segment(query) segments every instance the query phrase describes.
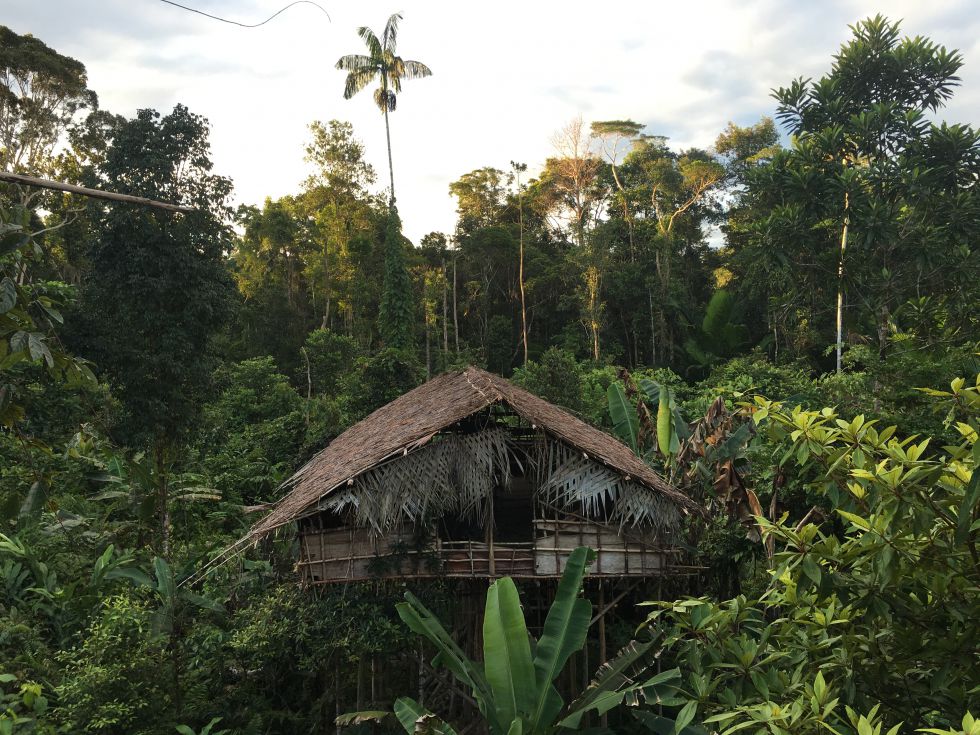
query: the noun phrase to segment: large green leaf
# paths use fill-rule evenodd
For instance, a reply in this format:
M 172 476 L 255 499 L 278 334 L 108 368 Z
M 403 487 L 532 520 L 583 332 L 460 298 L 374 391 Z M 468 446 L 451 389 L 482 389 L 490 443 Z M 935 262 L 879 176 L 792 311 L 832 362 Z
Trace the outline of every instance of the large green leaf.
M 603 664 L 599 669 L 595 678 L 579 698 L 569 706 L 567 715 L 558 723 L 561 727 L 577 728 L 586 712 L 593 710 L 602 714 L 619 705 L 627 693 L 641 688 L 650 683 L 638 681 L 645 668 L 644 659 L 654 643 L 633 641 L 621 650 L 614 659 Z
M 214 612 L 223 613 L 225 609 L 222 603 L 216 600 L 204 596 L 187 589 L 183 589 L 180 594 L 182 599 L 198 607 L 210 610 Z
M 672 436 L 671 418 L 668 401 L 666 397 L 666 388 L 661 388 L 661 395 L 659 401 L 657 416 L 657 434 L 658 446 L 662 455 L 669 456 Z
M 176 585 L 172 571 L 166 560 L 161 557 L 154 557 L 153 564 L 156 580 L 156 588 L 158 593 L 165 602 L 172 602 L 176 596 Z
M 499 723 L 511 723 L 515 720 L 529 716 L 535 706 L 536 696 L 535 671 L 531 656 L 530 642 L 517 589 L 512 579 L 502 578 L 490 586 L 487 595 L 483 629 L 485 668 L 485 674 L 492 691 Z
M 680 441 L 688 435 L 687 426 L 678 410 L 672 393 L 666 385 L 658 385 L 652 381 L 642 379 L 641 387 L 650 402 L 658 401 L 657 418 L 657 441 L 660 452 L 667 458 L 678 453 Z
M 143 571 L 135 567 L 124 567 L 112 569 L 105 573 L 104 579 L 108 580 L 121 578 L 129 580 L 139 587 L 153 588 L 156 586 L 153 580 Z
M 16 285 L 10 277 L 5 277 L 0 280 L 0 314 L 8 312 L 16 305 L 18 298 L 18 294 Z
M 639 423 L 636 409 L 628 399 L 622 385 L 618 383 L 611 383 L 607 391 L 608 411 L 618 438 L 629 446 L 634 452 L 638 452 L 638 443 Z
M 631 709 L 631 714 L 649 730 L 657 735 L 674 735 L 677 721 L 674 719 L 660 715 L 648 710 L 638 709 Z M 704 728 L 698 725 L 692 724 L 688 724 L 681 729 L 679 735 L 707 735 L 708 731 Z
M 408 697 L 402 697 L 394 701 L 393 709 L 398 721 L 409 735 L 456 735 L 455 731 L 451 726 L 423 707 L 414 700 Z
M 47 493 L 47 484 L 41 481 L 36 481 L 31 486 L 21 506 L 18 514 L 19 518 L 24 519 L 37 515 L 42 510 Z
M 411 592 L 405 592 L 405 602 L 395 605 L 399 616 L 412 631 L 428 639 L 438 649 L 438 654 L 433 663 L 445 665 L 458 680 L 471 689 L 481 711 L 491 724 L 491 729 L 498 731 L 496 716 L 493 705 L 493 694 L 487 681 L 477 665 L 470 660 L 445 630 L 436 617 Z
M 980 467 L 975 467 L 972 472 L 971 480 L 965 488 L 963 501 L 958 511 L 957 524 L 954 540 L 955 544 L 963 544 L 969 536 L 974 514 L 974 509 L 980 501 Z M 976 445 L 980 447 L 980 442 Z
M 535 650 L 534 661 L 537 700 L 530 720 L 531 730 L 535 732 L 544 726 L 550 725 L 562 709 L 564 702 L 552 684 L 561 672 L 571 654 L 581 649 L 585 643 L 592 613 L 592 605 L 580 595 L 582 582 L 588 567 L 595 558 L 595 552 L 587 547 L 581 547 L 573 550 L 568 559 L 554 599 Z

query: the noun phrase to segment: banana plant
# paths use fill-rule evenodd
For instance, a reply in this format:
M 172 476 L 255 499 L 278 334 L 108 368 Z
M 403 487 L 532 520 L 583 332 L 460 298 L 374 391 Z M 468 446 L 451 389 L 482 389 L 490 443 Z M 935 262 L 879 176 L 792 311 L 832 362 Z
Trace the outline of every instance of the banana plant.
M 641 454 L 640 426 L 637 408 L 627 396 L 622 384 L 618 382 L 614 382 L 609 385 L 607 392 L 608 412 L 617 438 L 632 449 L 635 454 Z
M 681 442 L 689 436 L 688 426 L 677 406 L 673 392 L 665 385 L 658 384 L 648 379 L 641 379 L 638 384 L 648 403 L 656 403 L 658 407 L 656 421 L 656 427 L 657 445 L 662 455 L 669 460 L 675 458 L 679 450 Z
M 644 378 L 639 383 L 638 397 L 636 387 L 631 388 L 635 398 L 630 397 L 620 382 L 611 383 L 607 391 L 608 411 L 616 436 L 639 456 L 653 459 L 653 453 L 658 449 L 664 461 L 671 462 L 676 456 L 683 441 L 690 435 L 687 424 L 680 412 L 673 393 L 668 387 Z M 655 421 L 646 405 L 657 407 Z M 648 440 L 655 446 L 647 451 Z
M 138 587 L 148 589 L 158 604 L 153 617 L 154 626 L 158 632 L 174 635 L 179 629 L 182 618 L 188 609 L 195 607 L 219 613 L 224 612 L 224 606 L 217 601 L 196 593 L 180 584 L 181 580 L 174 573 L 167 561 L 160 557 L 154 557 L 153 562 L 153 576 L 136 567 L 126 567 L 115 570 L 112 576 L 116 578 L 127 578 Z
M 445 666 L 462 684 L 469 688 L 491 735 L 543 735 L 579 729 L 585 714 L 592 712 L 601 715 L 625 702 L 636 705 L 641 697 L 649 702 L 668 702 L 676 690 L 677 669 L 644 679 L 651 642 L 633 642 L 600 668 L 590 686 L 574 701 L 567 705 L 554 685 L 571 655 L 584 648 L 592 614 L 592 605 L 580 595 L 584 576 L 596 553 L 582 546 L 570 554 L 539 640 L 535 641 L 527 629 L 516 586 L 511 578 L 501 578 L 488 588 L 483 628 L 484 665 L 470 660 L 438 620 L 412 593 L 406 592 L 405 601 L 397 606 L 398 614 L 411 630 L 429 640 L 439 651 L 432 664 Z M 394 715 L 409 735 L 424 733 L 456 735 L 452 726 L 410 698 L 404 696 L 394 702 Z M 338 718 L 338 725 L 378 718 L 382 713 L 354 713 Z

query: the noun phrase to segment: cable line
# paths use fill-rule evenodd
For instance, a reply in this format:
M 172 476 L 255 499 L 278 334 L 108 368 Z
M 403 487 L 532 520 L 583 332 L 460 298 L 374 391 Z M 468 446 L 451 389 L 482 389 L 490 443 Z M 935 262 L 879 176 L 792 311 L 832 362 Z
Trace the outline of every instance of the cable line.
M 326 10 L 319 4 L 310 0 L 296 0 L 283 7 L 274 14 L 262 22 L 254 24 L 247 24 L 213 15 L 198 9 L 186 6 L 171 0 L 161 0 L 161 2 L 222 22 L 246 28 L 255 28 L 264 25 L 278 16 L 286 10 L 296 5 L 303 4 L 311 5 L 318 9 L 326 15 L 328 20 L 332 20 Z

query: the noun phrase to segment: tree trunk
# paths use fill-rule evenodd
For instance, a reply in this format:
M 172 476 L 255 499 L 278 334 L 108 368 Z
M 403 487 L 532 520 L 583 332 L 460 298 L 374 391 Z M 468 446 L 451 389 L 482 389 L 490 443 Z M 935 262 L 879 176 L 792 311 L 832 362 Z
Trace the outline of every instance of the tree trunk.
M 884 359 L 888 347 L 889 319 L 890 313 L 887 305 L 883 304 L 878 308 L 877 321 L 878 351 L 879 359 Z
M 426 366 L 427 380 L 431 379 L 432 375 L 431 344 L 431 334 L 430 321 L 427 314 L 424 319 L 425 329 L 425 352 Z
M 158 440 L 155 449 L 157 492 L 157 499 L 160 527 L 160 556 L 169 561 L 170 549 L 171 521 L 169 507 L 169 494 L 168 479 L 165 464 L 165 448 L 162 440 Z
M 306 366 L 307 390 L 305 410 L 305 423 L 308 430 L 310 421 L 310 406 L 312 395 L 311 365 L 306 347 L 300 347 L 300 351 L 304 358 Z
M 844 261 L 848 235 L 849 217 L 849 195 L 845 191 L 844 206 L 844 221 L 842 231 L 838 272 L 837 304 L 836 321 L 836 372 L 840 373 L 842 369 L 842 338 Z
M 456 257 L 453 257 L 453 311 L 454 329 L 455 351 L 458 356 L 459 353 L 459 332 L 458 323 L 457 300 L 457 280 Z
M 327 243 L 325 241 L 323 253 L 324 279 L 324 298 L 325 304 L 323 317 L 321 325 L 321 329 L 328 329 L 329 325 L 331 301 L 330 298 L 330 281 L 329 272 L 328 249 Z
M 519 225 L 519 283 L 521 306 L 522 339 L 523 349 L 523 363 L 526 367 L 528 360 L 528 345 L 527 341 L 528 337 L 524 280 L 524 254 L 522 194 L 520 188 L 520 180 L 518 176 Z
M 616 186 L 622 198 L 624 220 L 626 221 L 628 230 L 628 237 L 630 253 L 630 263 L 635 262 L 635 251 L 634 230 L 633 221 L 629 211 L 629 202 L 621 182 L 618 176 L 617 168 L 614 164 L 610 164 L 610 166 Z
M 651 347 L 651 365 L 656 367 L 657 357 L 656 330 L 655 314 L 652 288 L 648 285 L 647 289 L 648 295 L 650 325 Z
M 395 201 L 395 195 L 393 175 L 392 150 L 391 146 L 389 120 L 389 115 L 387 101 L 387 96 L 386 98 L 384 112 L 386 131 L 387 149 L 389 165 L 390 183 L 390 198 L 389 202 L 392 206 Z
M 445 262 L 443 260 L 442 269 L 442 280 L 443 284 L 442 303 L 442 329 L 443 333 L 442 354 L 442 369 L 445 369 L 446 356 L 448 353 L 448 281 Z

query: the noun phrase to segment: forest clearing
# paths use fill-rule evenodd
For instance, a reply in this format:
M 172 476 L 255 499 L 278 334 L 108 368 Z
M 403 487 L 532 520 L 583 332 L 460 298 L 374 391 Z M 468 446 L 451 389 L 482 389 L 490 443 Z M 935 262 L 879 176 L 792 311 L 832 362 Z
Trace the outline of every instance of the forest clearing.
M 747 120 L 742 107 L 700 145 L 678 142 L 635 93 L 636 111 L 583 102 L 528 162 L 499 159 L 494 141 L 449 136 L 457 117 L 411 105 L 429 84 L 445 102 L 464 92 L 436 49 L 417 42 L 412 13 L 387 13 L 381 26 L 346 27 L 347 11 L 308 2 L 246 8 L 145 1 L 169 21 L 256 35 L 314 19 L 344 41 L 318 75 L 324 117 L 304 120 L 303 177 L 288 193 L 245 204 L 217 164 L 219 146 L 263 171 L 263 141 L 225 147 L 227 132 L 146 79 L 137 86 L 160 104 L 117 115 L 89 77 L 111 86 L 98 42 L 81 61 L 45 40 L 59 25 L 0 30 L 0 734 L 219 735 L 405 733 L 412 735 L 733 735 L 980 735 L 980 225 L 980 130 L 943 117 L 958 95 L 973 101 L 964 55 L 906 21 L 872 15 L 836 30 L 815 77 L 787 66 Z M 437 211 L 423 203 L 434 179 L 456 207 L 453 229 L 408 236 Z M 462 113 L 511 118 L 489 80 L 493 61 L 456 60 L 497 109 Z M 256 91 L 246 118 L 278 104 L 253 68 Z M 442 155 L 455 165 L 475 151 L 489 162 L 439 179 Z M 203 58 L 166 57 L 169 79 L 194 76 L 177 68 Z M 538 84 L 528 63 L 516 80 L 501 66 L 507 85 Z M 432 147 L 432 169 L 419 171 L 412 148 Z M 343 113 L 368 109 L 375 125 L 355 127 Z M 556 78 L 572 94 L 612 95 Z M 215 72 L 234 87 L 231 60 Z

